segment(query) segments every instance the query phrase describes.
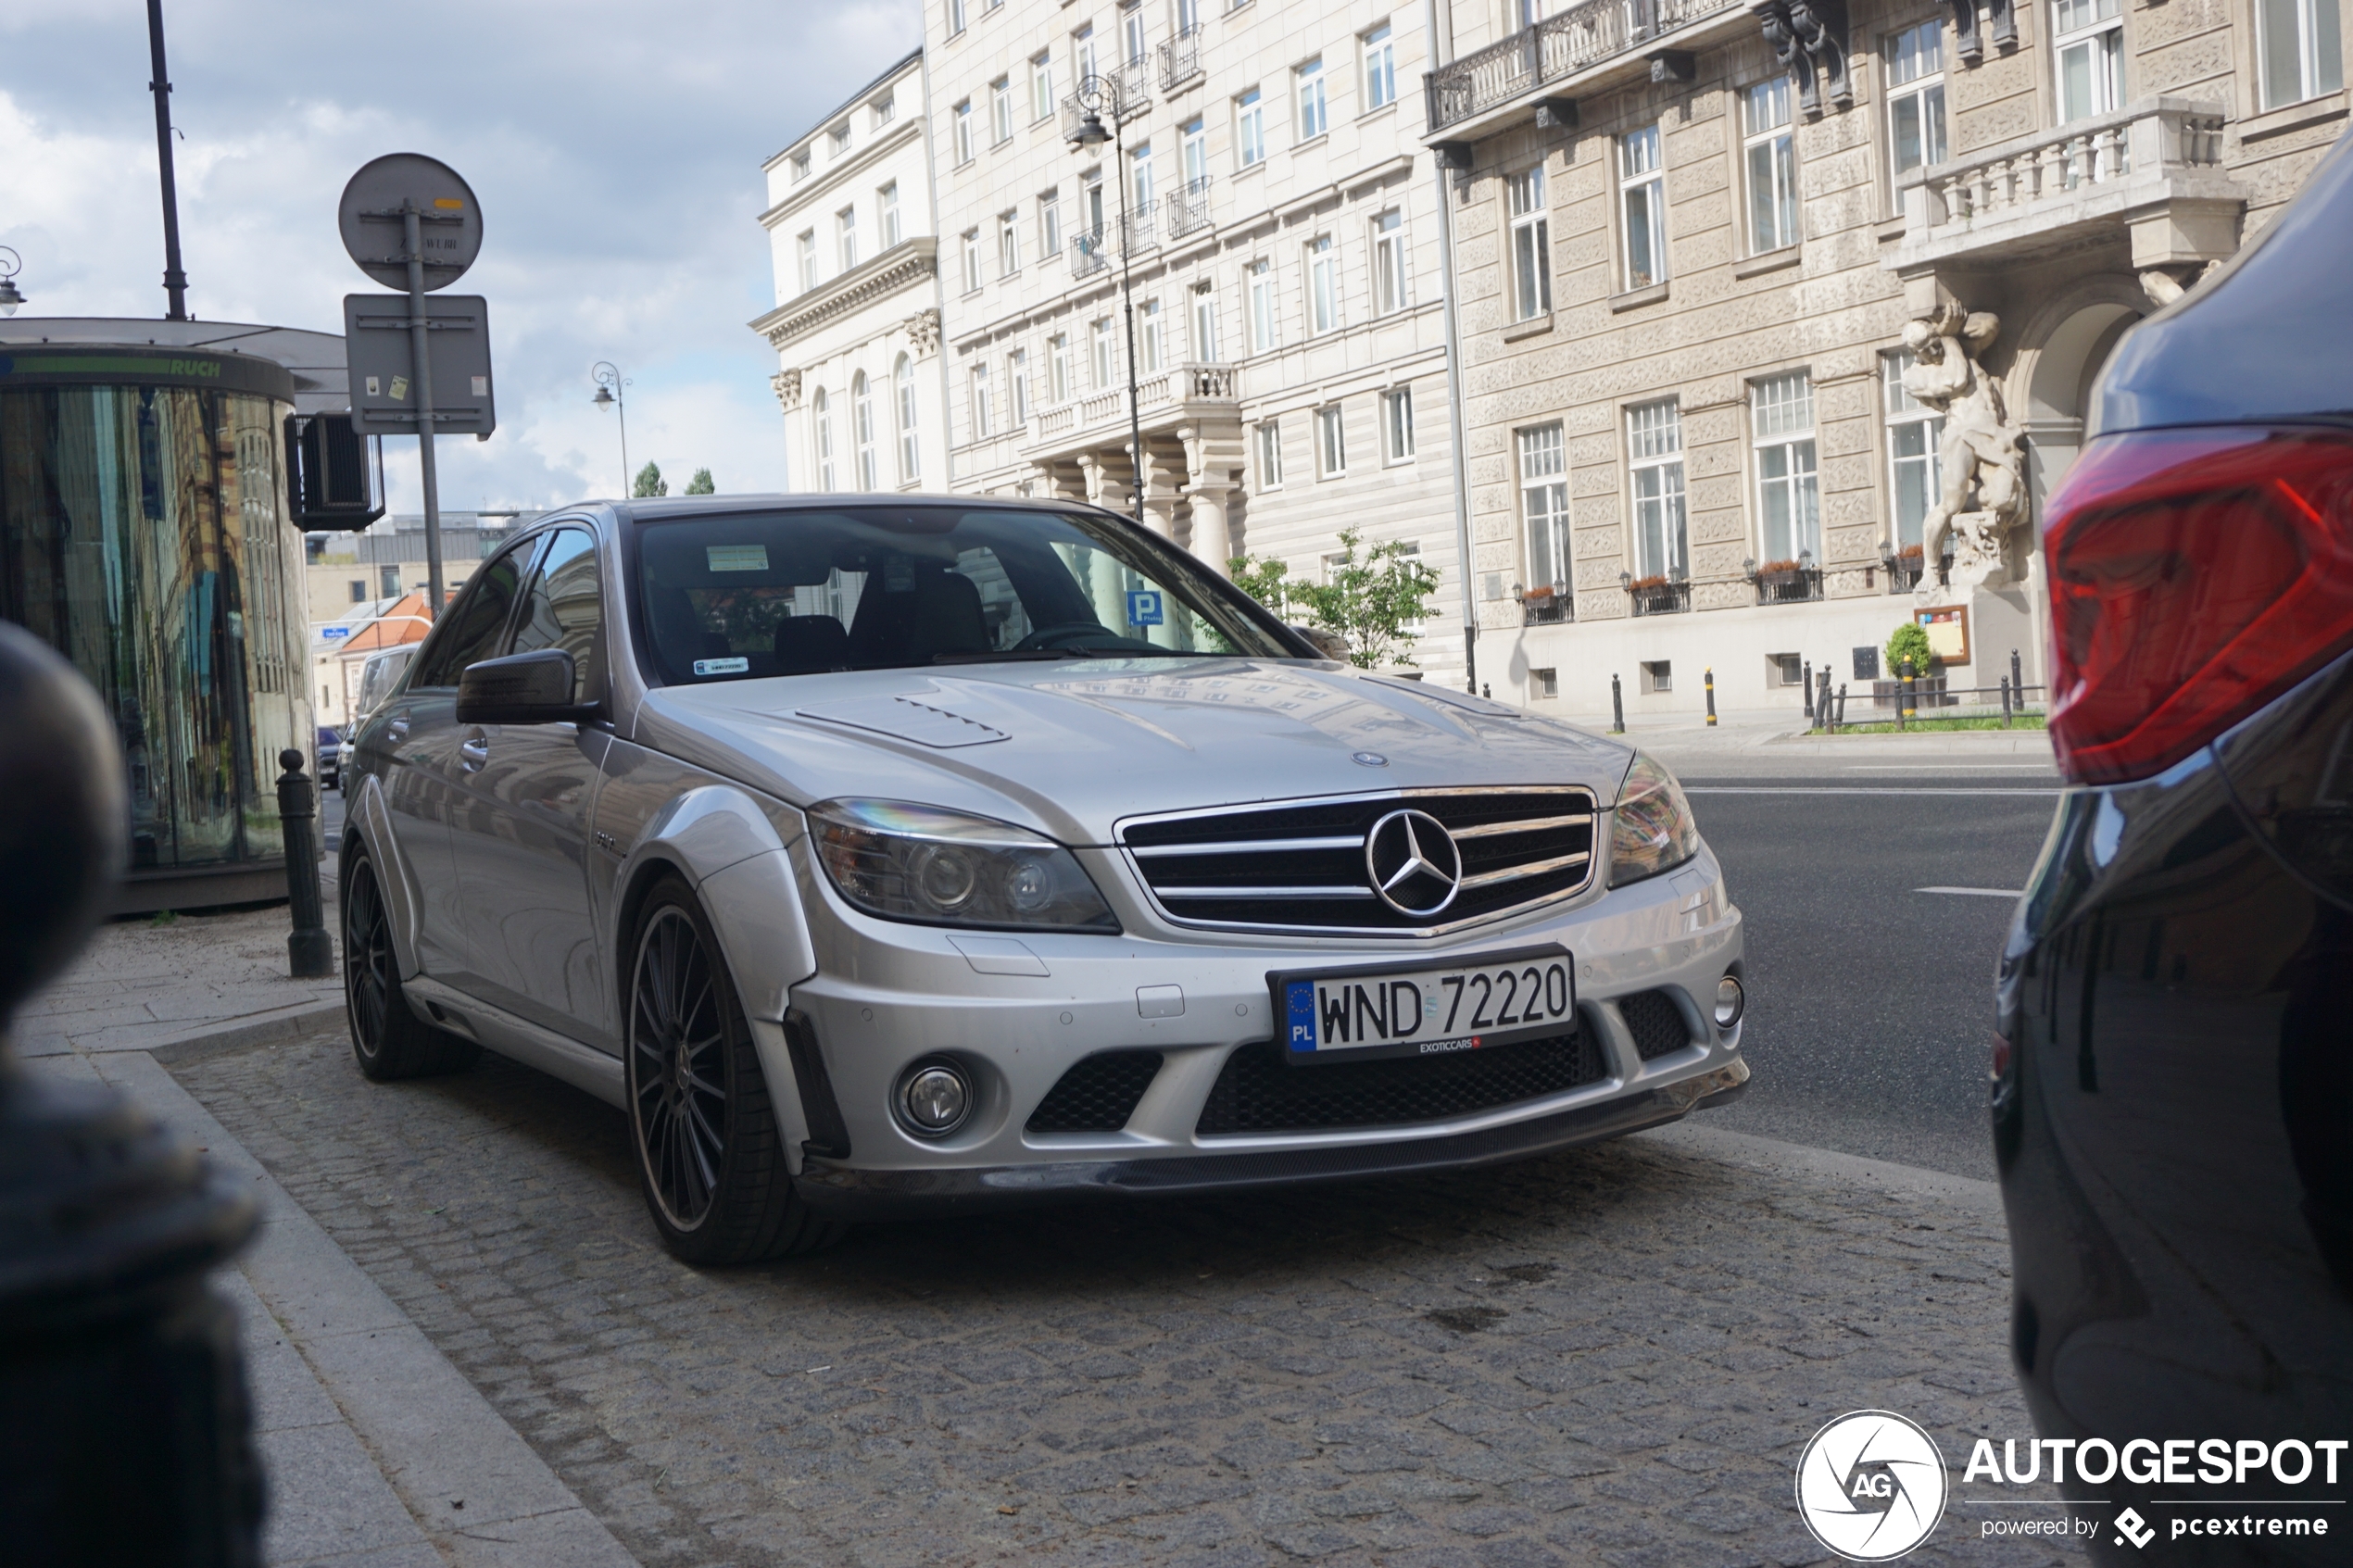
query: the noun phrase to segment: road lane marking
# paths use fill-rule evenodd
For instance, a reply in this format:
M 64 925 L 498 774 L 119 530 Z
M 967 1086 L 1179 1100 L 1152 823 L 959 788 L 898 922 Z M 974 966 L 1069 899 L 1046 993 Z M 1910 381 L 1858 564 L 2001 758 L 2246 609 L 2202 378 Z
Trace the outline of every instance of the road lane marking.
M 1913 889 L 1916 893 L 1945 895 L 1992 897 L 2015 899 L 2023 896 L 2023 890 L 2020 890 L 1956 886 L 1931 886 Z
M 2054 797 L 2066 793 L 2059 789 L 1968 787 L 1831 786 L 1747 786 L 1684 784 L 1686 795 L 1720 794 L 1821 796 L 1881 796 L 1921 797 L 1933 796 Z

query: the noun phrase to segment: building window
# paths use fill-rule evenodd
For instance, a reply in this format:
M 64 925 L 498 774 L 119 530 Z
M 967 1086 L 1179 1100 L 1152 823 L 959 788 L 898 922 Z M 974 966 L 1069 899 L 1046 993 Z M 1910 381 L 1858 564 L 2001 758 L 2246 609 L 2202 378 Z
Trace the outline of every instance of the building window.
M 387 597 L 398 596 L 400 590 L 399 571 L 396 565 L 381 567 L 379 574 L 381 596 Z
M 2343 54 L 2337 0 L 2256 0 L 2262 104 L 2266 109 L 2301 101 L 2343 88 Z
M 1557 699 L 1558 694 L 1557 667 L 1530 668 L 1529 674 L 1529 696 L 1532 700 Z
M 1114 319 L 1108 316 L 1096 319 L 1091 325 L 1091 372 L 1093 388 L 1098 391 L 1108 390 L 1114 386 L 1117 372 L 1115 329 Z
M 348 584 L 349 602 L 357 604 L 368 602 L 369 598 L 367 584 L 364 579 L 351 581 Z
M 1092 26 L 1088 24 L 1075 30 L 1072 35 L 1072 56 L 1074 60 L 1075 81 L 1076 85 L 1083 86 L 1088 80 L 1098 75 L 1098 61 Z
M 804 293 L 816 287 L 819 280 L 817 241 L 815 232 L 812 229 L 801 232 L 798 237 L 798 262 L 800 290 Z
M 960 33 L 964 31 L 966 24 L 966 0 L 947 0 L 948 30 L 951 35 Z
M 993 435 L 996 417 L 993 386 L 988 365 L 985 363 L 974 366 L 971 371 L 970 413 L 974 439 L 983 439 Z
M 980 232 L 976 228 L 965 232 L 962 237 L 962 251 L 963 292 L 968 294 L 978 291 L 982 283 L 982 253 Z
M 1944 162 L 1947 157 L 1944 88 L 1942 71 L 1942 23 L 1931 19 L 1892 35 L 1887 44 L 1889 139 L 1892 174 L 1897 186 L 1912 171 Z
M 1191 348 L 1194 362 L 1213 365 L 1219 360 L 1216 302 L 1214 285 L 1205 282 L 1194 286 L 1192 300 Z
M 1142 67 L 1146 62 L 1148 50 L 1145 21 L 1140 0 L 1126 0 L 1122 9 L 1122 38 L 1126 64 L 1131 67 Z
M 1176 31 L 1178 37 L 1190 37 L 1200 30 L 1200 10 L 1199 0 L 1176 0 L 1175 10 Z
M 1069 339 L 1067 333 L 1056 333 L 1050 338 L 1048 343 L 1050 392 L 1055 403 L 1066 402 L 1073 394 Z
M 1051 51 L 1041 51 L 1028 60 L 1030 109 L 1033 121 L 1044 120 L 1052 114 L 1054 107 Z
M 956 104 L 951 109 L 953 159 L 958 166 L 970 162 L 975 157 L 971 103 L 968 99 Z
M 1038 196 L 1038 224 L 1041 240 L 1041 257 L 1050 258 L 1059 255 L 1062 247 L 1062 233 L 1057 190 L 1050 190 Z
M 895 93 L 887 92 L 879 97 L 870 102 L 871 129 L 877 130 L 891 123 L 895 117 Z
M 1015 349 L 1009 354 L 1007 360 L 1011 421 L 1015 428 L 1026 426 L 1030 415 L 1031 395 L 1029 373 L 1026 349 Z
M 1315 411 L 1318 478 L 1330 479 L 1343 476 L 1347 469 L 1343 410 L 1340 405 L 1330 405 Z
M 2110 112 L 2125 102 L 2120 0 L 2055 0 L 2054 40 L 2062 119 L 2070 120 Z
M 1147 373 L 1161 371 L 1164 367 L 1164 330 L 1161 301 L 1157 297 L 1142 302 L 1137 309 L 1139 359 L 1142 370 Z
M 1529 583 L 1529 588 L 1548 587 L 1562 596 L 1569 592 L 1569 553 L 1565 446 L 1562 425 L 1554 423 L 1519 431 L 1516 437 L 1521 502 L 1528 539 Z
M 839 271 L 847 272 L 857 265 L 859 258 L 855 206 L 842 208 L 837 215 L 837 245 Z
M 1806 371 L 1796 371 L 1755 383 L 1751 388 L 1751 410 L 1758 489 L 1761 558 L 1768 566 L 1820 556 L 1818 477 L 1810 379 Z
M 1262 163 L 1265 156 L 1264 105 L 1259 88 L 1252 88 L 1239 94 L 1235 101 L 1236 138 L 1239 166 L 1247 169 Z
M 834 434 L 829 402 L 825 392 L 822 387 L 815 390 L 811 400 L 820 489 L 828 492 L 836 490 Z
M 1392 465 L 1412 461 L 1416 454 L 1415 432 L 1412 392 L 1410 387 L 1397 387 L 1381 395 L 1381 418 L 1384 462 Z
M 1394 46 L 1390 27 L 1385 23 L 1363 35 L 1361 40 L 1364 69 L 1364 103 L 1367 111 L 1384 107 L 1396 99 L 1396 82 Z
M 1318 58 L 1308 61 L 1294 69 L 1297 136 L 1300 142 L 1307 142 L 1325 134 L 1328 128 L 1328 116 L 1322 63 Z
M 1275 284 L 1270 263 L 1263 259 L 1251 263 L 1248 269 L 1252 352 L 1265 352 L 1277 346 L 1277 326 Z
M 1925 517 L 1940 498 L 1942 485 L 1940 445 L 1945 418 L 1912 396 L 1903 384 L 1903 373 L 1918 361 L 1909 350 L 1897 350 L 1881 358 L 1884 420 L 1887 427 L 1895 547 L 1899 550 L 1922 546 Z
M 1749 86 L 1742 94 L 1744 164 L 1748 200 L 1751 254 L 1761 254 L 1794 245 L 1799 240 L 1789 79 L 1783 75 Z
M 1001 76 L 989 84 L 992 145 L 1002 145 L 1012 139 L 1013 125 L 1013 108 L 1010 77 Z
M 920 481 L 920 448 L 918 437 L 918 405 L 912 360 L 903 352 L 897 357 L 893 374 L 897 420 L 900 479 L 902 484 L 913 484 Z
M 1263 491 L 1279 488 L 1283 482 L 1282 456 L 1279 421 L 1269 418 L 1254 427 L 1254 446 L 1258 488 Z
M 1524 320 L 1548 313 L 1552 309 L 1549 232 L 1543 170 L 1541 165 L 1507 180 L 1515 319 Z
M 1197 116 L 1179 127 L 1181 165 L 1186 192 L 1197 195 L 1206 188 L 1209 177 L 1204 118 Z
M 1672 692 L 1671 660 L 1642 661 L 1640 667 L 1640 691 L 1645 695 Z
M 1105 192 L 1100 170 L 1088 170 L 1082 178 L 1082 218 L 1083 238 L 1098 252 L 1102 248 L 1109 232 L 1106 219 Z
M 1376 314 L 1386 315 L 1403 308 L 1406 301 L 1404 248 L 1402 229 L 1402 213 L 1393 207 L 1376 216 L 1372 222 L 1373 302 Z
M 797 183 L 807 178 L 812 170 L 812 155 L 809 149 L 804 148 L 793 154 L 790 162 L 790 176 L 792 182 Z
M 896 246 L 903 238 L 899 204 L 899 189 L 895 181 L 877 190 L 877 198 L 882 242 L 885 248 Z
M 1628 408 L 1627 422 L 1633 511 L 1634 576 L 1648 579 L 1688 570 L 1684 466 L 1678 402 L 1670 399 Z
M 1625 288 L 1629 291 L 1650 286 L 1667 279 L 1660 132 L 1656 124 L 1621 136 L 1618 146 L 1621 221 L 1624 232 Z
M 1133 200 L 1137 220 L 1146 232 L 1150 232 L 1155 194 L 1153 152 L 1148 143 L 1129 150 L 1130 169 L 1129 190 Z
M 1021 264 L 1019 249 L 1016 211 L 1009 210 L 1000 214 L 997 222 L 997 243 L 1000 276 L 1011 276 L 1019 270 Z
M 1338 324 L 1337 262 L 1332 241 L 1328 235 L 1321 235 L 1309 242 L 1305 249 L 1308 287 L 1308 315 L 1310 334 L 1320 335 L 1336 330 Z
M 846 119 L 829 129 L 828 137 L 829 159 L 839 157 L 847 153 L 850 145 L 851 134 L 849 123 Z
M 859 490 L 870 492 L 879 489 L 878 455 L 875 413 L 870 386 L 865 373 L 862 370 L 853 376 L 851 388 L 854 447 Z

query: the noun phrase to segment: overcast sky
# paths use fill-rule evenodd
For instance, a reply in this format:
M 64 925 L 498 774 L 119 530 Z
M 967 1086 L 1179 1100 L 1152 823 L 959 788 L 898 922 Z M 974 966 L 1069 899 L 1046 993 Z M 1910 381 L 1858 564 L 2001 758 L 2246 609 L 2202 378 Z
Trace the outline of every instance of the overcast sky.
M 922 39 L 917 0 L 706 0 L 652 5 L 605 0 L 409 0 L 378 6 L 313 0 L 165 0 L 182 239 L 192 316 L 339 332 L 344 294 L 377 290 L 344 256 L 333 220 L 342 187 L 359 164 L 388 151 L 423 152 L 453 165 L 476 191 L 487 225 L 482 257 L 457 288 L 489 299 L 500 427 L 487 443 L 446 436 L 439 445 L 444 508 L 543 507 L 616 492 L 622 474 L 613 418 L 591 407 L 590 364 L 609 358 L 628 373 L 630 461 L 657 460 L 676 494 L 695 467 L 710 466 L 721 492 L 777 488 L 785 480 L 779 412 L 767 383 L 776 357 L 744 323 L 774 306 L 761 164 Z M 0 241 L 22 254 L 26 315 L 162 316 L 161 228 L 144 0 L 7 0 L 0 6 Z M 420 509 L 415 443 L 388 437 L 385 468 L 395 511 Z

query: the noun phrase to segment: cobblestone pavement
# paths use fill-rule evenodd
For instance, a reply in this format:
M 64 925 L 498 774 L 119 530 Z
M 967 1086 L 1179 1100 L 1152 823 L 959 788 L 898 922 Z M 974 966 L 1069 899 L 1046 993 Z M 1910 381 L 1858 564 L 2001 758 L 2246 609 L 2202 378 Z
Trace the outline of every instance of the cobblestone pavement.
M 1791 1505 L 1795 1456 L 1826 1418 L 1866 1405 L 1903 1411 L 1941 1436 L 1957 1483 L 1968 1436 L 2030 1432 L 2005 1359 L 2007 1256 L 1996 1221 L 1844 1183 L 1750 1173 L 1638 1139 L 1484 1173 L 1281 1194 L 866 1228 L 820 1258 L 700 1274 L 668 1259 L 642 1211 L 621 1116 L 576 1091 L 495 1058 L 461 1077 L 392 1086 L 363 1082 L 338 1031 L 302 1039 L 181 1067 L 176 1074 L 391 1295 L 648 1568 L 675 1564 L 1256 1563 L 1712 1565 L 1824 1562 Z M 1980 1512 L 1958 1504 L 1912 1563 L 2060 1562 L 2040 1544 L 1980 1541 Z

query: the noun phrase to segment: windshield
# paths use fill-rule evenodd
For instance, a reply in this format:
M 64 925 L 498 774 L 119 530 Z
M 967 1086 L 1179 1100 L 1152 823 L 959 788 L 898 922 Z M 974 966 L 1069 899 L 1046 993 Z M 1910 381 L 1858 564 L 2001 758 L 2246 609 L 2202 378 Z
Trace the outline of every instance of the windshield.
M 649 521 L 635 530 L 637 585 L 646 637 L 659 680 L 677 684 L 861 670 L 1069 658 L 1302 657 L 1196 561 L 1131 524 L 1077 514 L 926 505 L 698 516 Z

